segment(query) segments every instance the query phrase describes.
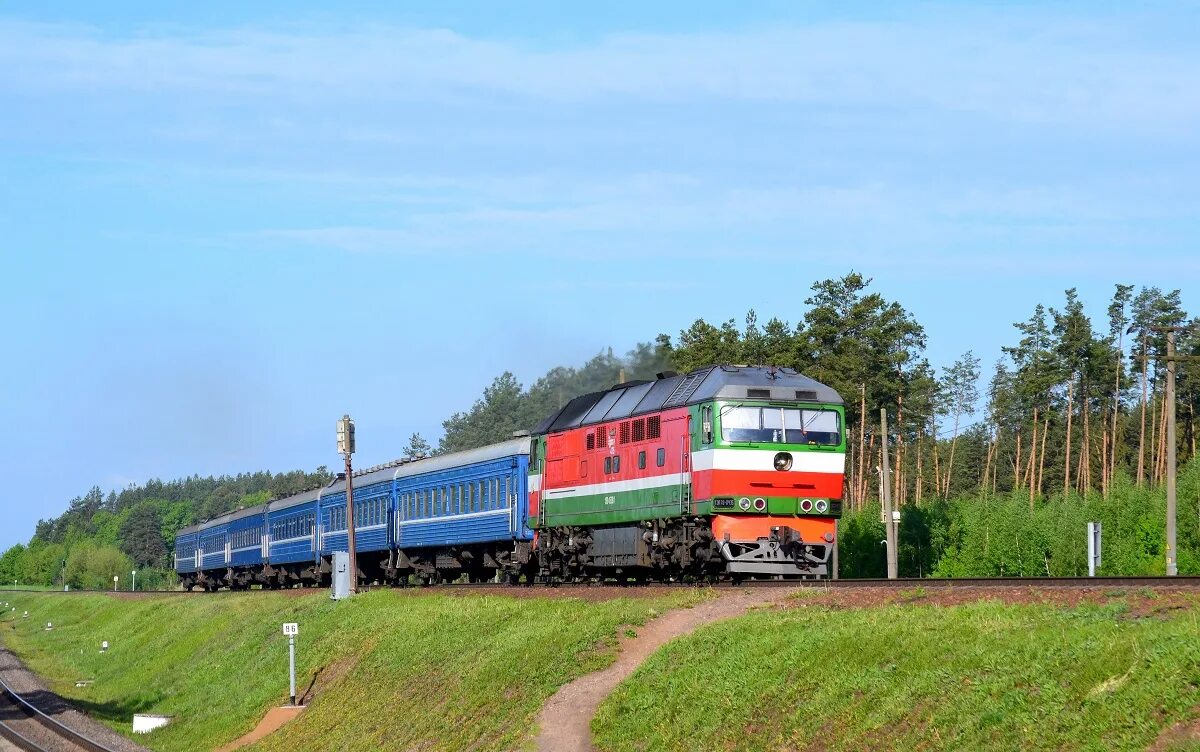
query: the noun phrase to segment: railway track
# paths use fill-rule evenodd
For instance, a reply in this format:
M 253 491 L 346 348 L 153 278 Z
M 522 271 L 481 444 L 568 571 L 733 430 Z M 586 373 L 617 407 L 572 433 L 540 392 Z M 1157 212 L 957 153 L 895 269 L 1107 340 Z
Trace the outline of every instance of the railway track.
M 2 679 L 0 679 L 0 738 L 16 749 L 31 752 L 119 752 L 113 748 L 93 739 L 53 718 Z M 4 749 L 3 742 L 0 742 L 0 749 Z
M 854 579 L 820 580 L 750 580 L 735 584 L 727 581 L 711 583 L 660 582 L 624 583 L 588 581 L 511 585 L 500 583 L 448 583 L 432 586 L 372 586 L 364 589 L 388 588 L 392 589 L 436 592 L 440 590 L 525 590 L 530 587 L 551 592 L 560 588 L 604 588 L 635 589 L 643 587 L 705 587 L 728 588 L 733 587 L 766 588 L 778 587 L 845 588 L 953 588 L 958 587 L 987 588 L 1084 588 L 1107 587 L 1168 587 L 1184 589 L 1200 588 L 1200 576 L 1185 575 L 1171 577 L 1161 576 L 1040 577 Z M 138 593 L 120 592 L 121 597 L 146 597 L 191 595 L 198 596 L 206 595 L 201 591 L 143 591 Z M 11 590 L 0 588 L 0 592 L 55 594 L 68 596 L 73 593 L 114 594 L 108 590 L 40 591 Z M 284 589 L 278 592 L 319 592 L 329 588 L 310 586 Z

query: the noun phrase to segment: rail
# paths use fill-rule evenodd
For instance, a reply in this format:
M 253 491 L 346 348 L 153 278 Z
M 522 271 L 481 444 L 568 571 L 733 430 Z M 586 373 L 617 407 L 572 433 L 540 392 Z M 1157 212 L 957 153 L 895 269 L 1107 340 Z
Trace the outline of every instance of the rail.
M 90 752 L 116 752 L 118 751 L 92 739 L 53 718 L 31 703 L 2 679 L 0 679 L 0 692 L 12 698 L 21 710 L 39 722 L 56 735 L 67 739 Z M 9 727 L 6 723 L 0 722 L 0 726 L 4 729 L 6 738 L 11 733 L 10 741 L 32 752 L 45 752 L 45 748 L 35 743 Z
M 736 583 L 726 580 L 714 582 L 662 582 L 622 583 L 592 580 L 543 582 L 521 585 L 494 582 L 472 583 L 444 583 L 427 588 L 384 585 L 371 588 L 404 590 L 471 589 L 508 589 L 532 586 L 553 589 L 558 586 L 631 588 L 642 587 L 793 587 L 838 588 L 881 587 L 887 588 L 1008 587 L 1169 587 L 1191 588 L 1200 587 L 1200 575 L 1178 575 L 1172 576 L 1021 577 L 972 578 L 825 579 L 792 580 L 746 580 Z M 123 596 L 149 597 L 160 596 L 205 595 L 202 591 L 120 591 Z M 112 590 L 31 591 L 0 588 L 1 592 L 70 595 L 91 593 L 112 594 Z M 302 585 L 290 590 L 328 590 L 328 586 Z

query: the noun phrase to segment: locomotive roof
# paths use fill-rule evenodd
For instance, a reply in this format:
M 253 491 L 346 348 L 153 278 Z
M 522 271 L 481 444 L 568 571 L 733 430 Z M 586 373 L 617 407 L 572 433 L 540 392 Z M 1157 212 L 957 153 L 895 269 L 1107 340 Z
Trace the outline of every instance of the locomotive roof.
M 580 426 L 600 423 L 652 412 L 719 399 L 761 399 L 816 402 L 827 404 L 843 404 L 843 400 L 835 390 L 792 369 L 755 366 L 718 365 L 700 369 L 687 374 L 666 376 L 651 382 L 633 382 L 617 385 L 607 390 L 577 397 L 537 426 L 535 434 L 555 433 Z

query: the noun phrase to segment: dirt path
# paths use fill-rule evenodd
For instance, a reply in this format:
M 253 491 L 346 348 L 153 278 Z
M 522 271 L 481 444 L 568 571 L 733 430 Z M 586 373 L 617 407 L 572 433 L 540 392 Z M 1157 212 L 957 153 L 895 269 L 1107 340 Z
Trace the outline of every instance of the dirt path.
M 304 706 L 284 706 L 270 709 L 255 729 L 230 743 L 218 748 L 215 752 L 231 752 L 254 743 L 273 733 L 296 717 L 304 710 Z
M 538 752 L 588 752 L 592 750 L 590 723 L 602 701 L 648 657 L 667 642 L 712 622 L 741 615 L 753 607 L 769 605 L 783 600 L 795 590 L 791 588 L 765 588 L 756 590 L 741 590 L 724 593 L 713 600 L 691 608 L 673 610 L 641 627 L 636 637 L 622 640 L 617 661 L 604 670 L 583 676 L 565 685 L 547 702 L 539 716 L 539 734 L 536 741 Z

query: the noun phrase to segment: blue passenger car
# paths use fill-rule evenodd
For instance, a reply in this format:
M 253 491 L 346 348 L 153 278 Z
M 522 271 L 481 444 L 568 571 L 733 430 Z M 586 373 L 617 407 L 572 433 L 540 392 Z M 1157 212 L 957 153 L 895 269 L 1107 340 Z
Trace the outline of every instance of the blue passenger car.
M 502 573 L 514 578 L 529 559 L 533 534 L 528 525 L 527 473 L 530 439 L 521 438 L 473 450 L 413 461 L 402 461 L 366 471 L 354 478 L 357 571 L 363 582 L 402 582 L 412 575 L 433 582 L 460 577 L 485 578 Z M 328 583 L 333 553 L 348 550 L 344 476 L 320 489 L 313 489 L 255 507 L 238 510 L 180 531 L 176 544 L 176 569 L 185 587 L 245 589 L 255 582 L 270 587 Z
M 266 554 L 266 521 L 264 504 L 232 512 L 229 516 L 228 529 L 230 537 L 230 564 L 235 567 L 249 567 L 263 564 Z
M 317 510 L 320 496 L 327 489 L 313 489 L 281 500 L 269 502 L 266 506 L 266 522 L 269 539 L 268 562 L 272 565 L 304 563 L 316 563 L 319 549 L 318 542 Z
M 198 539 L 199 525 L 190 525 L 178 531 L 175 541 L 175 570 L 181 577 L 181 581 L 185 582 L 185 587 L 189 576 L 199 570 L 198 549 Z
M 397 547 L 404 550 L 453 545 L 531 540 L 533 535 L 527 524 L 528 508 L 527 478 L 529 438 L 520 438 L 472 450 L 434 457 L 397 468 L 394 479 L 397 509 L 394 521 L 394 539 Z
M 352 490 L 355 509 L 355 546 L 357 552 L 388 551 L 392 546 L 389 521 L 394 505 L 393 498 L 394 476 L 400 467 L 388 467 L 354 477 Z M 321 530 L 320 539 L 320 550 L 323 555 L 330 556 L 336 551 L 348 551 L 345 483 L 343 479 L 331 484 L 320 499 Z
M 230 562 L 229 515 L 226 514 L 202 524 L 199 532 L 200 568 L 204 571 L 209 571 L 227 568 Z

